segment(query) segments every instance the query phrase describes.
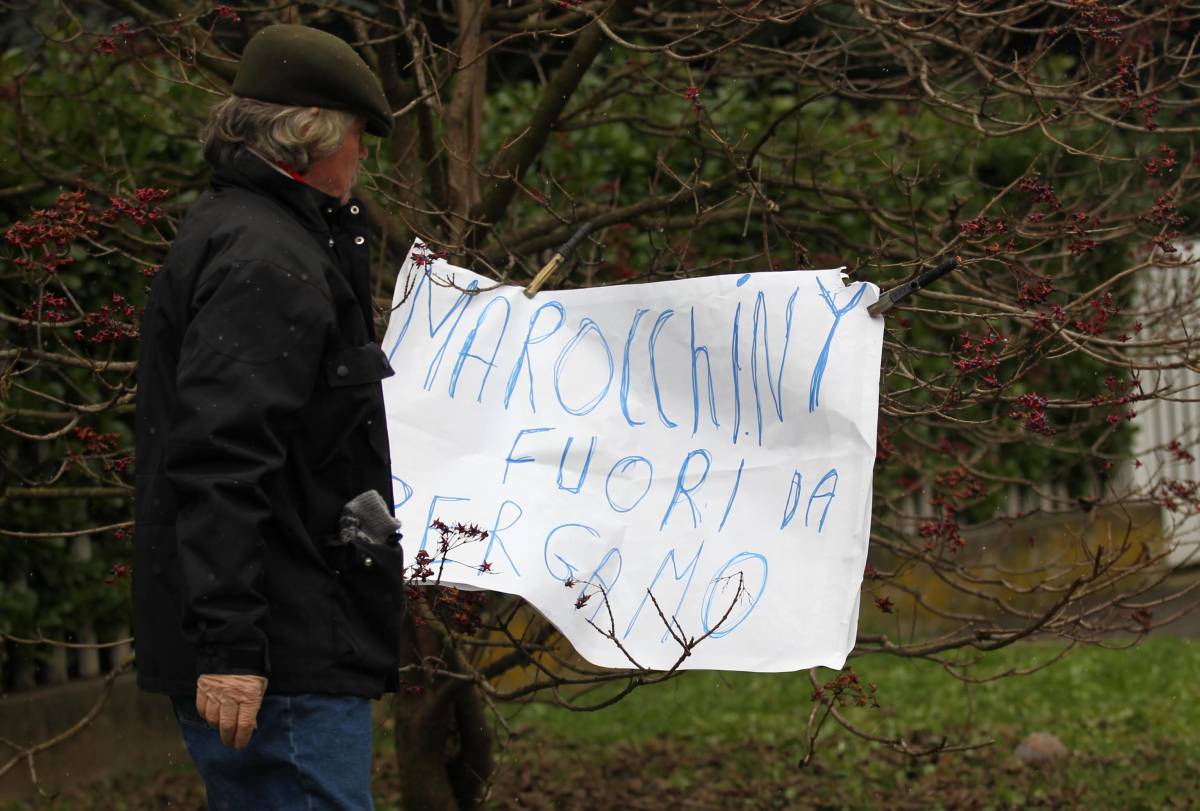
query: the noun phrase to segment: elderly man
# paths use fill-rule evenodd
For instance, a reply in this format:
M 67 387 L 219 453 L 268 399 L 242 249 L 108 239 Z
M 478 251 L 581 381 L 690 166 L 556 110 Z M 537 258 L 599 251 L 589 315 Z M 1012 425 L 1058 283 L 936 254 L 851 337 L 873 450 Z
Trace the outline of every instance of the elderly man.
M 377 78 L 347 43 L 332 35 L 306 27 L 281 25 L 264 29 L 247 44 L 230 97 L 216 105 L 202 134 L 206 158 L 216 166 L 210 187 L 190 208 L 152 290 L 143 321 L 137 409 L 135 613 L 139 682 L 143 689 L 172 695 L 185 742 L 205 782 L 212 809 L 370 809 L 371 699 L 395 687 L 402 594 L 400 550 L 394 546 L 339 543 L 339 518 L 348 499 L 374 489 L 391 505 L 390 464 L 380 381 L 392 371 L 375 341 L 370 293 L 368 230 L 363 209 L 350 195 L 360 160 L 365 157 L 364 134 L 387 135 L 393 119 Z

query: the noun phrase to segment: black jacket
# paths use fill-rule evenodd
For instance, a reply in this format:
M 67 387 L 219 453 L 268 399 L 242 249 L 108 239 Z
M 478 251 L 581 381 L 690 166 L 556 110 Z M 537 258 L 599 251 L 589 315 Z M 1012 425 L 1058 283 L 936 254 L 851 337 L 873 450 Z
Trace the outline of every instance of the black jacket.
M 216 171 L 210 187 L 190 209 L 152 288 L 143 321 L 138 379 L 134 617 L 139 684 L 148 691 L 191 694 L 200 673 L 267 674 L 270 692 L 378 696 L 395 683 L 402 592 L 400 549 L 378 546 L 366 567 L 362 550 L 331 546 L 344 503 L 366 489 L 376 489 L 392 504 L 390 462 L 380 380 L 393 373 L 373 335 L 370 306 L 368 229 L 357 201 L 344 205 L 283 173 L 247 150 Z

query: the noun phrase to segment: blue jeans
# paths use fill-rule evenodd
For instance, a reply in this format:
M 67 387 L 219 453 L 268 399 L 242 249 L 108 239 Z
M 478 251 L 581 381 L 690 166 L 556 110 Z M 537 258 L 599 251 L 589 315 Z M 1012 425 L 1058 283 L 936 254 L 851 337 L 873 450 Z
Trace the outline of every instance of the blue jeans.
M 219 734 L 198 715 L 193 698 L 173 697 L 175 712 L 187 748 L 205 784 L 209 811 L 374 811 L 370 789 L 372 738 L 371 701 L 365 698 L 309 694 L 292 696 L 266 695 L 257 720 L 257 728 L 246 748 L 239 750 L 221 744 Z

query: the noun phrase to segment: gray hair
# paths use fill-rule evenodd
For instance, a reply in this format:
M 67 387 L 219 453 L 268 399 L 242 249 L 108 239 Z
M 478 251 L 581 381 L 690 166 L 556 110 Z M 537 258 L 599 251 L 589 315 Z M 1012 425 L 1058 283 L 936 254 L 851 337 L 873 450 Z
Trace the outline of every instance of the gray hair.
M 206 160 L 216 167 L 227 161 L 244 145 L 252 148 L 270 160 L 287 164 L 300 173 L 306 172 L 315 161 L 336 151 L 357 117 L 352 113 L 324 108 L 285 106 L 231 95 L 214 105 L 200 134 Z

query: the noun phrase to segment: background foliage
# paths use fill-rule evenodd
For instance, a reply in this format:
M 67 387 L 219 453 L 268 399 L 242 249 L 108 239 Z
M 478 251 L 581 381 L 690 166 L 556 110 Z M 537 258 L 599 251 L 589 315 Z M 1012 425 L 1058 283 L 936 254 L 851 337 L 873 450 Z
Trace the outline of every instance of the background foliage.
M 1180 237 L 1196 210 L 1194 38 L 1200 7 L 1186 0 L 1007 2 L 764 0 L 640 4 L 634 0 L 336 2 L 239 5 L 118 0 L 5 6 L 0 86 L 0 205 L 8 236 L 0 290 L 0 429 L 4 430 L 0 629 L 8 638 L 111 639 L 125 635 L 137 318 L 179 219 L 208 178 L 194 137 L 209 103 L 226 92 L 244 41 L 266 22 L 307 22 L 352 40 L 378 70 L 398 119 L 394 135 L 374 149 L 362 187 L 380 247 L 373 260 L 382 319 L 400 260 L 414 236 L 497 279 L 523 284 L 582 221 L 599 226 L 562 284 L 583 286 L 752 270 L 846 265 L 851 277 L 888 287 L 944 256 L 960 256 L 963 269 L 888 316 L 871 561 L 864 579 L 864 626 L 856 653 L 934 660 L 965 676 L 954 650 L 988 651 L 1034 634 L 1092 643 L 1119 629 L 1141 634 L 1179 611 L 1178 602 L 1138 596 L 1161 579 L 1170 540 L 1138 528 L 1142 508 L 1196 514 L 1199 486 L 1171 466 L 1192 461 L 1195 437 L 1186 428 L 1133 475 L 1129 449 L 1139 410 L 1147 400 L 1194 400 L 1196 302 L 1184 275 L 1152 275 L 1180 260 Z M 424 777 L 408 802 L 473 803 L 491 767 L 483 707 L 498 700 L 525 700 L 550 687 L 568 704 L 574 687 L 616 677 L 629 689 L 663 675 L 597 673 L 565 652 L 553 629 L 508 598 L 473 599 L 434 590 L 414 628 L 396 728 L 401 767 Z M 2 654 L 7 685 L 43 678 L 59 648 L 7 644 Z M 1028 553 L 1023 522 L 1045 514 L 1076 517 L 1054 546 Z M 818 715 L 856 727 L 820 694 Z M 912 743 L 883 736 L 910 755 Z

